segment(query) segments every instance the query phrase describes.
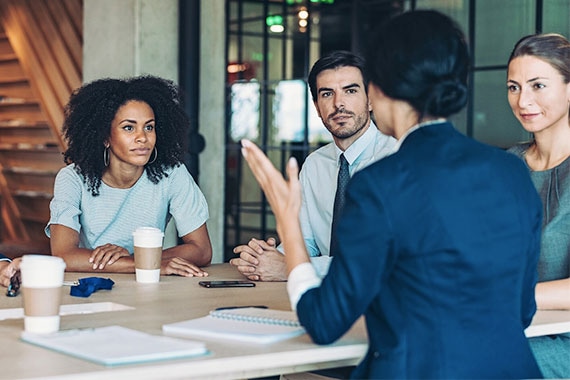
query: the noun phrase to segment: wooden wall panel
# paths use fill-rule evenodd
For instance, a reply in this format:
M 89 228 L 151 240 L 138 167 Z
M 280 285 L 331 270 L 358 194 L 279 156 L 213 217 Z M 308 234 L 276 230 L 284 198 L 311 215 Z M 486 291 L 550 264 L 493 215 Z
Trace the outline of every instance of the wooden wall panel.
M 0 0 L 0 14 L 5 32 L 35 92 L 40 100 L 54 134 L 59 137 L 60 149 L 65 150 L 65 144 L 61 136 L 61 128 L 63 121 L 63 111 L 72 91 L 81 85 L 82 49 L 82 2 L 78 0 Z
M 83 24 L 83 0 L 62 0 L 61 2 L 65 8 L 67 15 L 67 19 L 70 20 L 71 24 L 74 28 L 75 32 L 78 36 L 82 36 Z M 82 38 L 79 39 L 82 41 Z
M 66 149 L 61 133 L 65 106 L 72 92 L 82 84 L 82 48 L 83 0 L 0 0 L 0 214 L 3 220 L 0 224 L 0 246 L 5 253 L 12 257 L 9 250 L 20 246 L 19 254 L 29 252 L 30 244 L 35 244 L 32 251 L 49 252 L 49 242 L 42 229 L 49 219 L 49 202 L 52 196 L 54 176 L 64 164 L 61 152 Z
M 69 51 L 69 54 L 78 73 L 82 73 L 82 35 L 81 31 L 82 25 L 82 18 L 81 5 L 80 1 L 72 0 L 78 5 L 76 13 L 70 13 L 64 3 L 59 1 L 49 1 L 45 4 L 49 7 L 51 16 L 55 23 L 58 29 L 58 33 L 63 39 L 65 45 Z

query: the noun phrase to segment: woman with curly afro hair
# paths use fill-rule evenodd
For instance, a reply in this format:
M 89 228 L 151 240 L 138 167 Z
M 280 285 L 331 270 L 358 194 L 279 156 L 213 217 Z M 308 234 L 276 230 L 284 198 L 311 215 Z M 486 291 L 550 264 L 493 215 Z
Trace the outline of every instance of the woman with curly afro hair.
M 161 270 L 162 275 L 174 274 L 184 276 L 208 276 L 201 268 L 211 263 L 212 250 L 206 224 L 209 215 L 206 199 L 181 161 L 189 123 L 181 104 L 179 89 L 170 81 L 152 76 L 141 76 L 127 79 L 100 79 L 84 85 L 73 93 L 65 109 L 63 132 L 68 145 L 64 160 L 67 166 L 61 169 L 55 180 L 54 197 L 50 204 L 51 216 L 45 231 L 50 238 L 52 254 L 64 258 L 67 271 L 135 273 L 132 232 L 140 226 L 156 227 L 164 231 L 169 220 L 173 217 L 182 244 L 163 250 Z

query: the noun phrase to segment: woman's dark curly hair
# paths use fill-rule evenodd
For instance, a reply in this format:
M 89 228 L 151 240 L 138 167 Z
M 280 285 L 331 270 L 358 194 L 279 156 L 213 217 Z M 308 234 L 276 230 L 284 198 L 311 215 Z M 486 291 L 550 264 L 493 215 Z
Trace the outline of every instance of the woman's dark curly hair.
M 155 184 L 168 174 L 164 170 L 181 165 L 189 126 L 189 120 L 182 106 L 179 88 L 171 81 L 148 75 L 125 79 L 100 79 L 84 85 L 73 92 L 65 109 L 65 116 L 63 131 L 68 147 L 64 154 L 65 164 L 75 163 L 77 172 L 84 176 L 84 180 L 93 196 L 98 196 L 104 169 L 104 144 L 110 137 L 111 123 L 120 107 L 132 100 L 145 102 L 153 109 L 155 120 L 157 158 L 151 163 L 147 163 L 145 170 L 149 179 Z

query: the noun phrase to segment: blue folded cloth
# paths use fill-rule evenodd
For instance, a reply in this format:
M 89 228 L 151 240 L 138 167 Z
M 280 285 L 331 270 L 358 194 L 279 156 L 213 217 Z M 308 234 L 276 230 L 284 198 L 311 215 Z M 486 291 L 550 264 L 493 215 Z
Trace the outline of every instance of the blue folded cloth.
M 79 285 L 71 286 L 70 295 L 78 297 L 88 297 L 94 292 L 101 289 L 110 290 L 114 284 L 113 280 L 97 277 L 91 277 L 79 279 Z

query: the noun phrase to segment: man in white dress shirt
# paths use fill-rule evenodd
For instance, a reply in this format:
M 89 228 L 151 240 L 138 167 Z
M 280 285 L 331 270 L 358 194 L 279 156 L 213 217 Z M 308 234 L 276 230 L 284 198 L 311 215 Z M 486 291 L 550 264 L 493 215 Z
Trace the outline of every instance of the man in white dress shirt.
M 305 159 L 300 174 L 300 180 L 303 190 L 303 203 L 300 216 L 303 236 L 313 264 L 322 277 L 326 274 L 330 260 L 329 251 L 334 200 L 336 191 L 339 166 L 339 158 L 342 153 L 348 162 L 350 176 L 374 162 L 392 153 L 397 140 L 380 133 L 371 121 L 371 108 L 367 94 L 368 81 L 364 71 L 364 62 L 362 58 L 352 53 L 344 51 L 335 51 L 323 57 L 316 62 L 311 70 L 308 80 L 312 98 L 318 114 L 327 130 L 331 133 L 333 141 L 312 153 Z M 286 269 L 283 254 L 277 246 L 274 237 L 265 241 L 253 238 L 245 245 L 240 245 L 234 248 L 234 253 L 240 256 L 229 261 L 248 279 L 256 281 L 287 281 Z

